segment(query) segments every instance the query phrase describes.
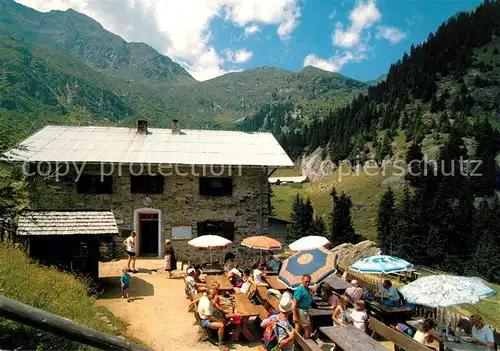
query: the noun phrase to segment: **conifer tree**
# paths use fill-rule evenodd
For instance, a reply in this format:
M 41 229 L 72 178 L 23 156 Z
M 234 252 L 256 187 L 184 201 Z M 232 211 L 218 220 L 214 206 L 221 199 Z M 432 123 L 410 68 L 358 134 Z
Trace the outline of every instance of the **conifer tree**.
M 334 246 L 344 243 L 355 243 L 359 239 L 354 230 L 351 214 L 352 203 L 348 195 L 344 193 L 338 196 L 335 187 L 331 193 L 333 200 L 334 208 L 331 217 L 332 221 L 331 228 L 331 241 Z
M 309 232 L 309 235 L 318 236 L 327 236 L 326 224 L 325 223 L 322 217 L 316 216 L 312 224 L 311 228 Z
M 391 245 L 391 221 L 393 220 L 394 212 L 394 192 L 389 188 L 384 194 L 379 204 L 378 211 L 377 234 L 378 243 L 383 255 L 390 255 L 392 250 Z

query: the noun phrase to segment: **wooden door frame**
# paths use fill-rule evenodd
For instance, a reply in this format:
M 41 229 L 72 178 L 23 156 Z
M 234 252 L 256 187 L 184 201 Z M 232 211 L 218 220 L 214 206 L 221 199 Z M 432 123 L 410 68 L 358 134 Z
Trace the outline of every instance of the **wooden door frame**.
M 137 234 L 136 247 L 136 253 L 139 257 L 140 253 L 140 234 L 141 236 L 140 229 L 140 214 L 158 214 L 158 250 L 157 257 L 162 257 L 162 223 L 161 214 L 162 214 L 160 209 L 148 208 L 134 209 L 133 220 L 133 227 Z

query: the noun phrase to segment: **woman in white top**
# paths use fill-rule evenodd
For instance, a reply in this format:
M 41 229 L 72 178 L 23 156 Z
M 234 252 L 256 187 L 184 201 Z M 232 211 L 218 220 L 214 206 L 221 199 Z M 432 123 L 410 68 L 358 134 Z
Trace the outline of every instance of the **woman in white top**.
M 262 271 L 264 269 L 263 264 L 259 263 L 255 263 L 253 267 L 253 279 L 254 283 L 258 286 L 268 286 L 268 285 L 264 280 L 266 276 Z
M 424 345 L 431 343 L 435 340 L 441 342 L 441 337 L 432 329 L 434 329 L 436 325 L 435 321 L 429 318 L 424 321 L 420 327 L 416 332 L 414 336 L 414 340 Z
M 127 263 L 128 272 L 133 272 L 135 273 L 139 271 L 135 269 L 136 257 L 136 232 L 132 231 L 130 236 L 124 241 L 124 245 L 126 246 L 126 249 L 128 257 L 128 265 Z M 132 270 L 131 268 L 132 265 Z
M 346 314 L 347 303 L 347 299 L 344 296 L 340 296 L 342 297 L 339 297 L 339 303 L 335 309 L 334 310 L 332 317 L 334 323 L 332 324 L 337 325 L 344 327 L 347 323 Z
M 352 312 L 350 316 L 354 327 L 365 332 L 366 332 L 367 323 L 368 319 L 368 315 L 365 309 L 365 302 L 362 300 L 358 300 L 356 303 L 356 309 Z

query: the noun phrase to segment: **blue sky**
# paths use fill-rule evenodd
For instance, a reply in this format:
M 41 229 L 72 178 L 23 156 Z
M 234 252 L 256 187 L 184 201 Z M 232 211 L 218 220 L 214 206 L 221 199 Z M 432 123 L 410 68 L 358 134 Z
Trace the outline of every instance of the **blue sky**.
M 399 59 L 412 43 L 420 43 L 445 20 L 460 11 L 473 10 L 482 1 L 462 0 L 414 0 L 241 0 L 100 0 L 15 0 L 41 11 L 74 9 L 96 19 L 106 28 L 130 41 L 142 41 L 181 64 L 198 80 L 206 80 L 231 71 L 244 70 L 264 66 L 276 66 L 295 71 L 299 71 L 308 64 L 364 81 L 373 80 L 386 73 L 391 63 Z

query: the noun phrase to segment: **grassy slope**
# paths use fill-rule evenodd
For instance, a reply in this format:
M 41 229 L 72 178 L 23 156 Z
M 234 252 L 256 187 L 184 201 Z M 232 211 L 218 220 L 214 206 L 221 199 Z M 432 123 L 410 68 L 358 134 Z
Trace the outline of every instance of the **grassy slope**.
M 76 322 L 101 331 L 114 334 L 124 329 L 125 325 L 104 308 L 95 306 L 95 297 L 89 297 L 84 283 L 69 274 L 60 272 L 54 269 L 42 267 L 29 262 L 23 252 L 0 243 L 0 285 L 1 295 L 70 319 Z M 84 345 L 66 341 L 56 336 L 0 318 L 0 345 L 5 348 L 14 349 L 19 347 L 23 349 L 71 349 L 86 350 L 91 348 Z
M 329 215 L 332 209 L 332 200 L 330 193 L 334 186 L 338 192 L 348 191 L 354 204 L 363 204 L 365 208 L 364 214 L 362 219 L 358 210 L 352 212 L 355 229 L 369 239 L 373 239 L 376 234 L 376 217 L 378 204 L 385 188 L 381 186 L 381 182 L 393 173 L 389 170 L 380 174 L 372 176 L 362 173 L 345 176 L 338 170 L 327 177 L 317 181 L 306 183 L 301 186 L 292 185 L 290 186 L 273 186 L 273 203 L 278 217 L 288 219 L 290 218 L 291 205 L 297 193 L 302 196 L 310 198 L 315 210 L 315 214 L 323 217 L 328 224 L 329 222 Z M 289 176 L 296 175 L 297 170 L 286 170 L 272 176 Z M 376 170 L 371 170 L 374 174 Z

